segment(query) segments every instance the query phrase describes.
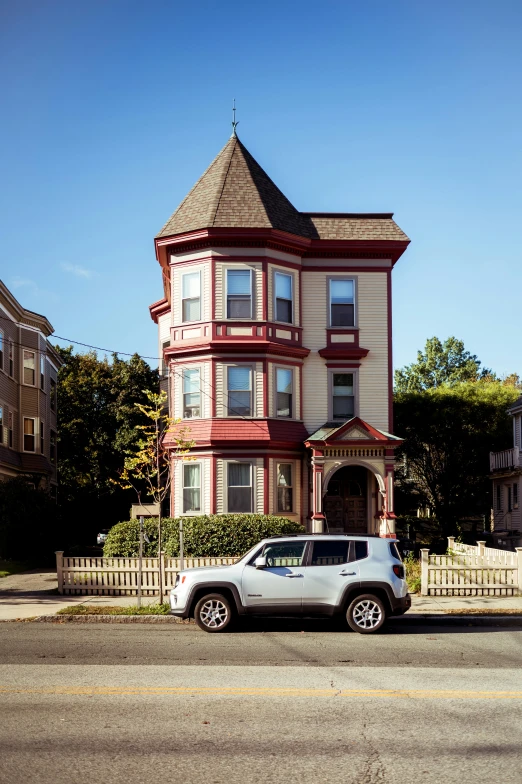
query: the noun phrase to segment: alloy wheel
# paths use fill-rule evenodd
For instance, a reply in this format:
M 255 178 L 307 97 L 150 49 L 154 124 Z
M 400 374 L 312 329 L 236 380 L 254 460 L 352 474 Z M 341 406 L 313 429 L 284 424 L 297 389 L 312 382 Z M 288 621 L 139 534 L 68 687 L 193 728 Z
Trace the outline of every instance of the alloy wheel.
M 199 616 L 202 623 L 209 628 L 219 628 L 225 625 L 228 619 L 228 609 L 224 603 L 219 600 L 209 600 L 204 603 L 199 612 Z

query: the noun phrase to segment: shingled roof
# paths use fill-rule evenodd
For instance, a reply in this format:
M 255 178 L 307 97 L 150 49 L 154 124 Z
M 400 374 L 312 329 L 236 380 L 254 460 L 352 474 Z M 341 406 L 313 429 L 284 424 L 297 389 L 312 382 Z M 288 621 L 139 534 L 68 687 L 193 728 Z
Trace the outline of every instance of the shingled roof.
M 303 213 L 298 211 L 277 187 L 237 137 L 233 135 L 191 190 L 158 234 L 157 239 L 202 229 L 215 227 L 234 228 L 272 228 L 311 239 L 352 240 L 391 240 L 409 242 L 408 238 L 392 219 L 392 214 Z

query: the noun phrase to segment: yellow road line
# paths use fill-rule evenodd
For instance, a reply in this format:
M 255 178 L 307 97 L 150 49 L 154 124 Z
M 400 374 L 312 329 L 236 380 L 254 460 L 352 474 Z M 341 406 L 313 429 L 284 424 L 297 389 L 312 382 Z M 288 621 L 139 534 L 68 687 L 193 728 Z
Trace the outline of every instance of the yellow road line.
M 162 687 L 130 686 L 117 687 L 103 686 L 59 686 L 36 688 L 25 688 L 13 686 L 0 686 L 0 694 L 62 695 L 67 696 L 124 696 L 128 695 L 185 696 L 255 696 L 278 697 L 332 697 L 357 698 L 431 699 L 522 699 L 522 691 L 431 690 L 403 689 L 340 689 L 288 688 L 254 687 Z

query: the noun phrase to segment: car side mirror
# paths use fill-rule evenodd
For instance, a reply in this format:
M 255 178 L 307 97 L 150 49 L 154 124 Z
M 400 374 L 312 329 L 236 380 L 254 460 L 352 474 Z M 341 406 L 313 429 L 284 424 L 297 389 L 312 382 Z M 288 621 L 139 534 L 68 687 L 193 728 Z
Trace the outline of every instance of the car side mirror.
M 254 564 L 255 568 L 257 569 L 261 569 L 266 568 L 267 564 L 267 560 L 265 556 L 260 556 L 255 559 Z

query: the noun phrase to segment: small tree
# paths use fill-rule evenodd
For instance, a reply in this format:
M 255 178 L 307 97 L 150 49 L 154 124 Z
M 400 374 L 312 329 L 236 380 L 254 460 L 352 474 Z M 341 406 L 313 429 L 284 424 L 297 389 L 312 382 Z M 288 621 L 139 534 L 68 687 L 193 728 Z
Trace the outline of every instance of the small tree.
M 171 453 L 184 454 L 192 448 L 194 441 L 188 439 L 189 428 L 179 426 L 181 420 L 171 418 L 165 411 L 168 395 L 164 392 L 156 393 L 145 390 L 144 393 L 149 402 L 148 404 L 135 403 L 135 407 L 149 420 L 149 424 L 136 426 L 141 433 L 134 450 L 127 450 L 119 485 L 125 488 L 134 488 L 140 503 L 143 492 L 158 505 L 158 557 L 161 565 L 160 554 L 162 550 L 162 527 L 161 506 L 169 491 L 172 479 L 171 468 Z M 163 590 L 161 570 L 160 566 L 159 584 L 160 603 L 163 599 Z M 168 432 L 170 442 L 167 449 L 163 444 Z

